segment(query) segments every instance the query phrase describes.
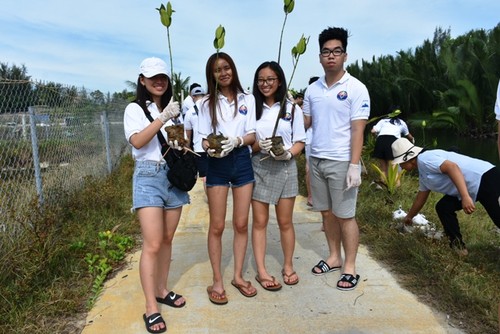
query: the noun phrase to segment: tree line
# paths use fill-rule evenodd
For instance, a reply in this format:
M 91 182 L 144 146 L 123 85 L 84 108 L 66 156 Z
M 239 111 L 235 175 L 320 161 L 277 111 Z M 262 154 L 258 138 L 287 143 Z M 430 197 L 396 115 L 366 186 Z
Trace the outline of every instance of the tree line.
M 372 110 L 371 117 L 377 117 L 388 113 L 391 107 L 397 106 L 403 111 L 402 115 L 412 127 L 420 127 L 423 123 L 429 128 L 447 128 L 463 135 L 478 137 L 492 135 L 495 130 L 495 123 L 493 111 L 500 74 L 500 23 L 491 30 L 477 29 L 452 39 L 449 29 L 436 28 L 432 40 L 427 40 L 413 50 L 399 51 L 396 56 L 390 55 L 373 57 L 371 61 L 363 60 L 347 66 L 349 72 L 366 84 L 370 93 Z M 9 66 L 5 63 L 0 63 L 0 113 L 25 112 L 30 105 L 58 106 L 59 101 L 84 100 L 92 104 L 100 105 L 119 100 L 129 100 L 135 96 L 135 82 L 124 81 L 133 91 L 124 90 L 119 92 L 105 94 L 98 90 L 89 93 L 84 89 L 78 89 L 74 86 L 67 87 L 53 82 L 33 84 L 25 66 Z M 180 73 L 173 73 L 176 100 L 181 101 L 188 93 L 189 77 L 182 79 Z M 50 91 L 51 98 L 46 98 Z
M 452 38 L 449 29 L 436 28 L 432 41 L 427 40 L 413 50 L 401 51 L 395 56 L 383 56 L 367 61 L 357 62 L 347 67 L 348 71 L 366 85 L 370 93 L 372 110 L 371 117 L 387 114 L 392 106 L 396 105 L 400 107 L 403 117 L 414 127 L 424 126 L 440 129 L 445 128 L 452 129 L 459 134 L 476 137 L 492 135 L 496 125 L 493 111 L 500 74 L 500 24 L 490 30 L 473 30 L 456 38 Z

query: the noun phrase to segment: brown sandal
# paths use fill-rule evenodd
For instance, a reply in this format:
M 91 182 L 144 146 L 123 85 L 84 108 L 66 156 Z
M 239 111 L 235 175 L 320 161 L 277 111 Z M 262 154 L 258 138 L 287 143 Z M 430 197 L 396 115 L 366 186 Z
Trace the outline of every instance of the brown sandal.
M 233 279 L 231 282 L 231 283 L 243 296 L 248 297 L 253 297 L 257 294 L 257 290 L 252 293 L 247 293 L 244 289 L 248 290 L 252 286 L 250 281 L 244 281 L 248 284 L 245 285 L 236 283 Z
M 274 276 L 271 276 L 272 279 L 261 279 L 258 274 L 257 276 L 256 274 L 255 279 L 261 286 L 263 288 L 266 290 L 271 291 L 277 291 L 281 289 L 282 287 L 282 285 L 276 280 Z M 270 283 L 273 285 L 266 285 Z
M 288 285 L 295 285 L 299 282 L 299 278 L 295 271 L 294 271 L 290 274 L 286 274 L 284 269 L 282 269 L 282 274 L 284 283 Z M 297 279 L 296 281 L 292 281 L 291 279 L 294 275 L 298 278 Z
M 225 294 L 225 290 L 221 293 L 217 292 L 218 291 L 213 290 L 213 286 L 208 286 L 207 289 L 208 296 L 210 301 L 215 304 L 218 305 L 223 305 L 228 303 L 228 300 Z

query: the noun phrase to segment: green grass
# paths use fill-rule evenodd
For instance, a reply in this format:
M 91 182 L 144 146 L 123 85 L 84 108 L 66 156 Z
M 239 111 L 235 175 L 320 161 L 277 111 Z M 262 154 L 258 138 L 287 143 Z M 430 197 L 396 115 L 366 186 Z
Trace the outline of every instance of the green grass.
M 401 180 L 401 185 L 391 194 L 385 189 L 377 189 L 372 182 L 380 177 L 376 171 L 368 166 L 368 174 L 364 174 L 360 189 L 357 210 L 357 218 L 360 229 L 360 242 L 369 248 L 371 256 L 388 266 L 397 277 L 400 284 L 413 293 L 423 302 L 444 313 L 450 315 L 451 323 L 469 333 L 499 333 L 498 310 L 500 299 L 500 234 L 495 232 L 495 226 L 481 205 L 476 202 L 476 212 L 469 216 L 462 212 L 458 213 L 462 233 L 470 254 L 465 258 L 461 258 L 450 250 L 446 236 L 441 240 L 429 239 L 420 233 L 400 234 L 396 229 L 391 215 L 400 205 L 406 212 L 410 208 L 418 189 L 418 179 L 415 173 L 405 174 Z M 434 209 L 436 203 L 443 195 L 433 192 L 421 212 L 442 231 L 442 227 Z M 307 196 L 303 175 L 305 159 L 303 155 L 298 158 L 299 180 L 300 195 Z M 365 165 L 370 166 L 370 159 L 365 159 Z
M 83 190 L 70 196 L 64 201 L 41 212 L 35 208 L 26 214 L 30 225 L 25 225 L 27 232 L 13 238 L 0 238 L 0 260 L 4 269 L 0 273 L 0 333 L 75 333 L 81 330 L 85 315 L 100 292 L 100 284 L 119 270 L 122 265 L 122 253 L 132 251 L 132 241 L 140 236 L 139 224 L 130 212 L 133 161 L 127 156 L 114 173 L 105 180 L 87 179 Z M 440 311 L 450 315 L 453 324 L 469 333 L 498 333 L 497 309 L 500 298 L 500 236 L 494 232 L 494 226 L 482 207 L 478 205 L 477 212 L 471 215 L 459 214 L 463 234 L 469 250 L 469 257 L 461 258 L 451 251 L 446 240 L 431 240 L 418 233 L 400 235 L 393 226 L 392 213 L 400 205 L 407 211 L 413 201 L 418 185 L 416 175 L 406 174 L 392 195 L 386 189 L 378 190 L 370 183 L 378 177 L 375 171 L 369 168 L 360 189 L 357 213 L 361 242 L 369 247 L 372 256 L 386 265 L 398 278 L 400 284 L 419 297 L 422 301 Z M 422 212 L 431 221 L 440 225 L 433 206 L 441 195 L 432 193 Z M 297 157 L 299 173 L 299 187 L 302 195 L 306 194 L 304 176 L 304 155 Z M 371 161 L 364 161 L 368 167 Z
M 30 210 L 24 214 L 23 233 L 14 236 L 0 235 L 0 259 L 3 269 L 0 273 L 0 333 L 74 333 L 80 331 L 78 320 L 84 319 L 85 313 L 101 290 L 97 285 L 102 279 L 111 276 L 121 265 L 126 251 L 130 251 L 139 232 L 139 227 L 129 209 L 131 201 L 131 181 L 133 166 L 133 161 L 129 157 L 124 160 L 119 168 L 107 179 L 86 179 L 84 189 L 49 207 L 45 207 L 43 211 L 37 209 L 36 203 L 32 204 Z M 91 257 L 97 258 L 96 263 L 92 264 L 85 260 Z M 109 264 L 111 270 L 104 263 Z

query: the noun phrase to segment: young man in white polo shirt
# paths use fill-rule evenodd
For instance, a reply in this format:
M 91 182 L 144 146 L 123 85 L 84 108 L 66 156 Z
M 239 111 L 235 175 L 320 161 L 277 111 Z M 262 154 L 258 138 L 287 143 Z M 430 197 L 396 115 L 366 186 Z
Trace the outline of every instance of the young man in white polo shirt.
M 367 88 L 357 79 L 351 76 L 344 68 L 344 64 L 347 59 L 346 53 L 348 33 L 344 28 L 326 28 L 319 36 L 320 55 L 319 59 L 324 71 L 324 76 L 309 86 L 305 94 L 303 107 L 306 128 L 312 127 L 314 133 L 309 164 L 313 199 L 313 209 L 321 212 L 324 221 L 325 231 L 330 253 L 326 260 L 321 260 L 312 270 L 313 275 L 321 275 L 342 269 L 342 273 L 337 284 L 339 290 L 353 290 L 361 278 L 356 272 L 355 264 L 359 242 L 359 231 L 355 216 L 358 188 L 361 183 L 360 162 L 363 143 L 363 134 L 370 111 L 370 100 Z M 343 262 L 341 255 L 341 244 L 346 257 Z

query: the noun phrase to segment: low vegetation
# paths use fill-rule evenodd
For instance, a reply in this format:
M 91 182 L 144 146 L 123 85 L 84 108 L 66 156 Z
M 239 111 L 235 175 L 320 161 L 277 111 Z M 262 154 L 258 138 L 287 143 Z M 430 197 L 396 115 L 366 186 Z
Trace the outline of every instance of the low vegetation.
M 0 314 L 0 333 L 78 333 L 84 324 L 85 314 L 101 292 L 103 282 L 120 269 L 125 255 L 133 250 L 135 241 L 141 235 L 134 215 L 130 215 L 132 164 L 131 157 L 126 157 L 118 169 L 106 180 L 86 180 L 84 189 L 53 208 L 46 208 L 44 212 L 34 209 L 26 232 L 13 242 L 3 236 L 1 258 L 4 270 L 0 273 Z M 379 189 L 371 182 L 379 177 L 376 171 L 368 167 L 368 174 L 364 174 L 359 196 L 358 217 L 361 233 L 361 242 L 369 247 L 372 256 L 385 264 L 398 277 L 400 284 L 419 297 L 422 301 L 436 309 L 449 315 L 451 324 L 469 333 L 497 333 L 497 310 L 500 297 L 500 247 L 500 237 L 483 208 L 478 205 L 478 210 L 472 215 L 459 214 L 464 237 L 469 249 L 469 257 L 461 258 L 449 248 L 446 240 L 429 239 L 419 233 L 401 234 L 394 227 L 392 212 L 400 206 L 406 211 L 410 207 L 417 189 L 416 175 L 405 174 L 392 195 L 385 188 Z M 432 193 L 423 211 L 429 221 L 440 224 L 433 208 L 440 195 Z M 299 174 L 304 175 L 304 155 L 299 157 Z M 306 195 L 305 184 L 301 175 L 301 194 Z M 365 161 L 367 167 L 372 161 Z
M 400 234 L 391 214 L 401 206 L 406 212 L 410 208 L 418 189 L 418 175 L 406 174 L 401 178 L 401 184 L 392 194 L 385 188 L 376 187 L 381 174 L 369 167 L 364 175 L 359 194 L 357 217 L 360 228 L 360 242 L 368 247 L 372 256 L 386 265 L 398 278 L 399 283 L 413 293 L 426 304 L 450 316 L 450 324 L 469 333 L 498 333 L 498 310 L 500 299 L 500 234 L 482 206 L 477 202 L 477 211 L 470 215 L 458 212 L 462 233 L 470 254 L 464 258 L 460 257 L 450 249 L 446 236 L 440 240 L 428 238 L 421 233 Z M 435 203 L 443 196 L 432 192 L 421 213 L 441 230 L 441 225 L 434 209 Z M 301 194 L 306 195 L 305 183 L 301 184 Z M 304 160 L 298 166 L 303 169 Z M 364 161 L 369 166 L 370 162 Z

